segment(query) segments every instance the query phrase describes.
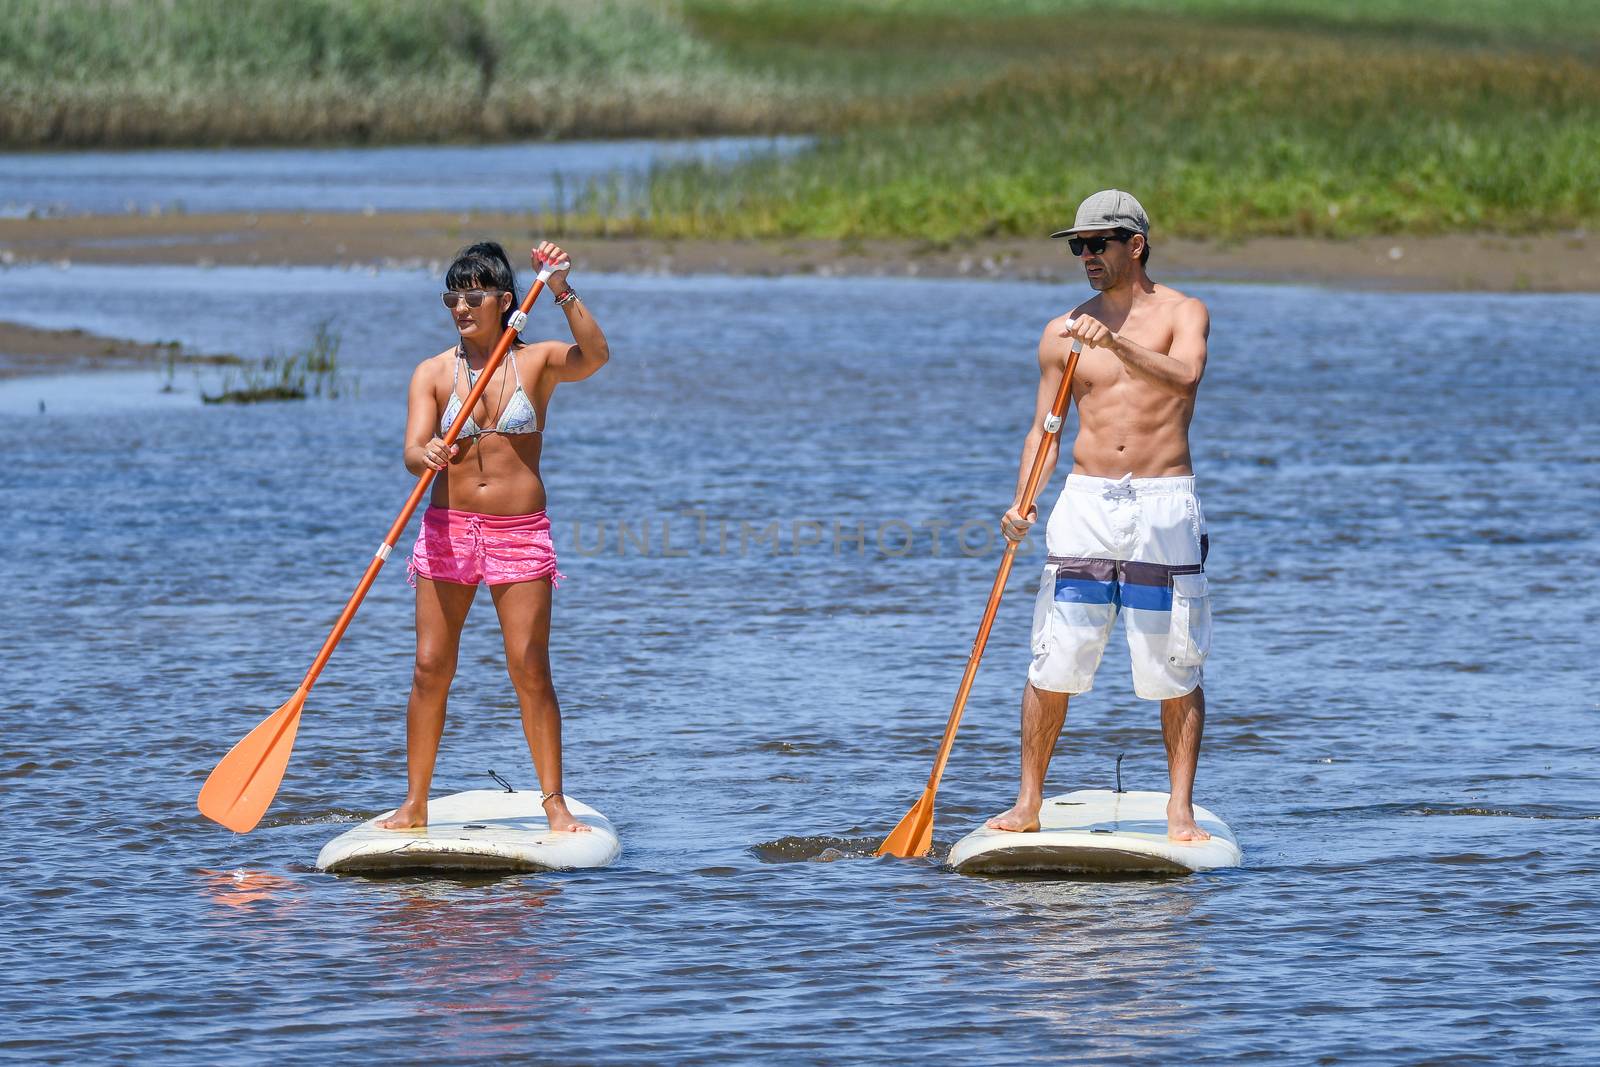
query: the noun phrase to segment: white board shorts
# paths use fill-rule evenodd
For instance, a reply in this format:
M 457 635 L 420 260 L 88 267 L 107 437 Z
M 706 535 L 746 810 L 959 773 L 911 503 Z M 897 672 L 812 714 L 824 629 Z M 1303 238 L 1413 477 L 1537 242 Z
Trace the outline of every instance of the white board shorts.
M 1029 680 L 1036 689 L 1073 694 L 1089 691 L 1119 611 L 1125 614 L 1135 692 L 1142 699 L 1159 700 L 1185 695 L 1200 686 L 1211 639 L 1211 604 L 1203 566 L 1208 546 L 1204 517 L 1194 492 L 1194 477 L 1104 479 L 1071 474 L 1049 519 L 1046 536 L 1048 554 L 1035 607 Z

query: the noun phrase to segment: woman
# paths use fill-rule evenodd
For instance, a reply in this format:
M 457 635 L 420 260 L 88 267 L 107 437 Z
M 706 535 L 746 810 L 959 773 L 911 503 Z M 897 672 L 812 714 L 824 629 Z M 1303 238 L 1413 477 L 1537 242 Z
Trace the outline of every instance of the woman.
M 443 299 L 459 335 L 457 345 L 419 364 L 410 384 L 404 462 L 412 474 L 439 470 L 409 566 L 416 586 L 417 653 L 407 717 L 408 789 L 405 801 L 382 826 L 393 830 L 426 825 L 427 801 L 463 626 L 480 581 L 489 585 L 504 637 L 508 670 L 519 701 L 523 726 L 543 792 L 542 804 L 553 831 L 589 831 L 573 817 L 561 792 L 560 712 L 547 661 L 552 588 L 559 578 L 539 466 L 547 407 L 557 383 L 588 378 L 610 358 L 606 338 L 568 283 L 568 254 L 549 241 L 532 251 L 534 266 L 556 265 L 547 287 L 567 319 L 574 341 L 516 342 L 498 367 L 456 442 L 447 451 L 442 440 L 482 371 L 519 300 L 511 265 L 500 245 L 486 241 L 463 249 L 446 273 Z

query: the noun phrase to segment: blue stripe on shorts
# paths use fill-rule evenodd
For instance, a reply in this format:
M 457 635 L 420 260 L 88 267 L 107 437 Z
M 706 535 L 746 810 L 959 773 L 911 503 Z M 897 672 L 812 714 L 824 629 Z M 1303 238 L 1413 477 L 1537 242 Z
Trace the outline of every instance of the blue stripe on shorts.
M 1054 597 L 1056 601 L 1101 605 L 1116 603 L 1116 583 L 1111 581 L 1097 581 L 1073 578 L 1057 578 Z
M 1160 586 L 1130 583 L 1125 582 L 1120 585 L 1120 602 L 1123 607 L 1155 611 L 1170 612 L 1172 605 L 1172 591 L 1170 585 Z

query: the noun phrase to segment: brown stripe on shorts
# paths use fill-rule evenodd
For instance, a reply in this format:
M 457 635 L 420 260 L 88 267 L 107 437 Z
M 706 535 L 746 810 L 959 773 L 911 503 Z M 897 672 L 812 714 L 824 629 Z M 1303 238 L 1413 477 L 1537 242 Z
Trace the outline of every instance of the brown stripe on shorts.
M 1203 564 L 1175 565 L 1081 557 L 1049 556 L 1046 563 L 1057 565 L 1057 578 L 1104 582 L 1116 581 L 1122 583 L 1149 586 L 1170 586 L 1173 575 L 1203 573 Z
M 1057 566 L 1056 579 L 1072 579 L 1101 582 L 1116 581 L 1117 562 L 1113 560 L 1083 557 L 1048 556 L 1046 563 Z

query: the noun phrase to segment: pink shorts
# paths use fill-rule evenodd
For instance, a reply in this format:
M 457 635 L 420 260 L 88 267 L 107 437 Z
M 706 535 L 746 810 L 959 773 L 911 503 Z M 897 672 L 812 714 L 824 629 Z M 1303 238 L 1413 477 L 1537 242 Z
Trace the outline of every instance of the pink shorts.
M 417 574 L 430 580 L 469 585 L 485 582 L 490 586 L 549 579 L 556 588 L 561 577 L 550 532 L 551 524 L 545 512 L 510 516 L 488 515 L 429 506 L 424 515 L 421 530 L 408 563 L 408 581 L 414 586 Z

